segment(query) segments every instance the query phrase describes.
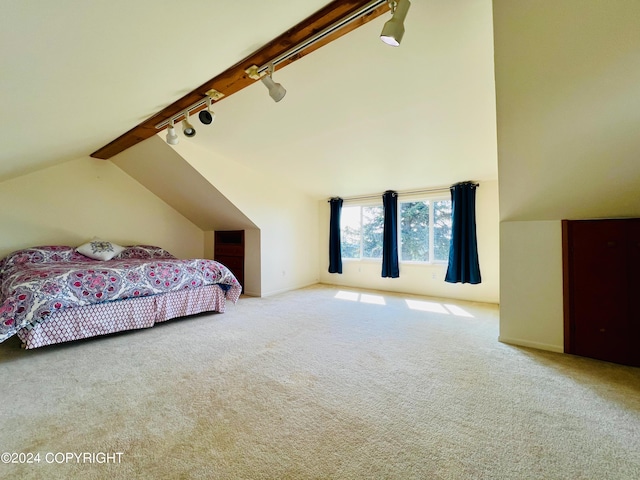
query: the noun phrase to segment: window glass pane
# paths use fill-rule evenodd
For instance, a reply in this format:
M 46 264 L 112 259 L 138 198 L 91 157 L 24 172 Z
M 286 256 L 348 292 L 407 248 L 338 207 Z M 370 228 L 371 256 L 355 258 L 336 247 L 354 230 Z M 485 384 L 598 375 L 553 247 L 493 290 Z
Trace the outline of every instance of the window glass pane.
M 363 258 L 382 258 L 383 232 L 384 219 L 382 206 L 366 206 L 362 208 L 362 216 Z
M 360 236 L 361 238 L 360 212 L 361 206 L 343 206 L 341 214 L 341 252 L 343 258 L 360 258 Z
M 429 261 L 429 203 L 424 201 L 403 203 L 400 204 L 401 254 L 401 261 Z
M 448 261 L 449 249 L 451 237 L 451 219 L 452 207 L 450 199 L 433 202 L 434 220 L 434 261 Z

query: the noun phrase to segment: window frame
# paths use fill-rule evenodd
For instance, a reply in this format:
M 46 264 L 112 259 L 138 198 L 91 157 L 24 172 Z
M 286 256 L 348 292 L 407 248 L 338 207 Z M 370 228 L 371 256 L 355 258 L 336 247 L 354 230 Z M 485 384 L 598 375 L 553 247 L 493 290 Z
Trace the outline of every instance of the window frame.
M 434 209 L 433 207 L 435 202 L 444 201 L 451 203 L 451 198 L 449 194 L 437 194 L 403 196 L 398 201 L 397 231 L 398 251 L 398 258 L 400 263 L 411 265 L 447 265 L 448 259 L 441 260 L 435 259 Z M 401 203 L 414 203 L 416 202 L 429 202 L 429 207 L 428 211 L 429 219 L 428 227 L 429 243 L 429 260 L 402 260 L 402 233 L 401 229 L 402 213 Z M 362 233 L 363 207 L 383 207 L 382 200 L 358 201 L 345 201 L 342 208 L 355 207 L 359 207 L 360 224 L 359 247 L 359 258 L 347 257 L 342 257 L 343 261 L 352 262 L 381 262 L 381 258 L 363 256 L 364 250 L 364 238 Z M 343 230 L 341 221 L 340 231 L 342 240 Z
M 343 261 L 354 261 L 377 262 L 381 262 L 381 257 L 363 257 L 364 249 L 364 238 L 362 234 L 363 216 L 363 207 L 378 207 L 383 208 L 382 199 L 378 200 L 374 200 L 358 202 L 351 202 L 345 201 L 342 208 L 353 207 L 359 207 L 360 232 L 359 239 L 359 258 L 347 257 L 342 257 Z M 340 228 L 341 242 L 342 244 L 342 236 L 343 232 L 341 223 Z

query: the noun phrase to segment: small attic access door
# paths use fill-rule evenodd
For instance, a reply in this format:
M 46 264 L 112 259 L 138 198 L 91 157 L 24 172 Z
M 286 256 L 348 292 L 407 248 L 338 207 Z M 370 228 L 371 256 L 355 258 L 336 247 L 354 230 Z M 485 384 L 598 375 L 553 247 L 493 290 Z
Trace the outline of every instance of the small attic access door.
M 563 262 L 564 284 L 565 352 L 622 364 L 640 366 L 640 219 L 615 219 L 611 220 L 563 220 Z

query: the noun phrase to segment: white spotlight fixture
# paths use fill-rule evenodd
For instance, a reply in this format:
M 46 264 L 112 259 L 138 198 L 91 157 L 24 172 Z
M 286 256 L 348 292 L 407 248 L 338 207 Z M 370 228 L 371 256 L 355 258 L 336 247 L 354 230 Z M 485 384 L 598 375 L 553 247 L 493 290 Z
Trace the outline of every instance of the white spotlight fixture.
M 286 89 L 279 83 L 275 83 L 272 78 L 274 68 L 273 64 L 269 64 L 267 72 L 267 75 L 266 75 L 260 79 L 267 87 L 269 91 L 269 94 L 275 102 L 279 102 L 286 94 Z
M 380 37 L 383 42 L 391 46 L 398 47 L 405 32 L 404 21 L 411 4 L 409 0 L 399 0 L 397 1 L 388 1 L 393 15 L 391 19 L 386 22 L 381 33 Z
M 183 132 L 186 137 L 192 137 L 196 135 L 196 131 L 195 129 L 189 121 L 189 115 L 188 111 L 185 111 L 184 116 L 185 117 L 182 123 L 183 125 Z
M 215 119 L 215 113 L 211 109 L 211 97 L 207 97 L 207 106 L 206 110 L 201 110 L 198 115 L 198 116 L 202 124 L 208 125 L 212 123 Z
M 167 144 L 171 145 L 175 145 L 179 143 L 179 139 L 174 127 L 174 123 L 173 118 L 172 118 L 169 123 L 167 130 L 166 140 Z

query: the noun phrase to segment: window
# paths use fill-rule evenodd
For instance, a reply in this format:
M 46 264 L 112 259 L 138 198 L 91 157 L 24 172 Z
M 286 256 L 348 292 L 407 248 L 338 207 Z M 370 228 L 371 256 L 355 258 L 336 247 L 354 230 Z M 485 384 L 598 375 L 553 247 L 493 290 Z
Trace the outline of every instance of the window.
M 423 262 L 427 263 L 446 262 L 448 258 L 451 235 L 451 201 L 447 199 L 422 200 L 399 202 L 399 261 L 404 262 Z M 348 205 L 342 207 L 341 224 L 342 259 L 382 259 L 384 213 L 382 205 Z
M 378 259 L 382 259 L 383 227 L 383 208 L 380 204 L 375 206 L 347 206 L 342 208 L 341 221 L 341 233 L 342 255 L 343 258 L 357 259 L 361 258 Z

